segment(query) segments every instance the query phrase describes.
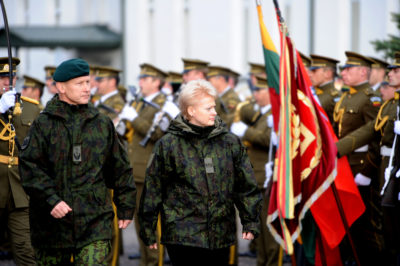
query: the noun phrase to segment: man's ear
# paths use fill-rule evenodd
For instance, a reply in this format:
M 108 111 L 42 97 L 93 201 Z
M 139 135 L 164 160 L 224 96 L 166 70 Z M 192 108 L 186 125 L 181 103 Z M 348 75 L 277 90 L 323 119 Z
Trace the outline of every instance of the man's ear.
M 56 82 L 56 83 L 55 85 L 59 93 L 64 94 L 65 92 L 65 83 L 63 82 Z

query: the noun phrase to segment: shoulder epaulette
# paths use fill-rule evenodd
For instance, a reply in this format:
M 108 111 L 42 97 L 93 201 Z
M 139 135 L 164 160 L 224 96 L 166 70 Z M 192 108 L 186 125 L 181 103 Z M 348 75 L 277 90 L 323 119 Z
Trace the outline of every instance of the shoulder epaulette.
M 372 92 L 374 92 L 372 88 L 368 87 L 364 89 L 364 92 L 366 95 L 370 95 L 374 93 Z
M 332 95 L 330 96 L 336 96 L 340 93 L 336 90 L 335 89 L 331 90 L 330 94 Z
M 25 96 L 21 96 L 21 100 L 23 100 L 27 102 L 29 102 L 36 105 L 39 105 L 39 101 L 33 99 Z

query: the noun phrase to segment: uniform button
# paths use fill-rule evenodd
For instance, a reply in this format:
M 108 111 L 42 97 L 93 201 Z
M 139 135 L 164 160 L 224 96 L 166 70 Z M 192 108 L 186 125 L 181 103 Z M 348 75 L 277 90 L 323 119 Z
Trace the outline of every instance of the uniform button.
M 352 108 L 351 110 L 349 110 L 350 113 L 354 113 L 353 112 Z
M 31 124 L 29 121 L 28 125 L 30 126 Z
M 11 168 L 13 166 L 9 165 L 8 164 L 8 168 Z
M 363 164 L 364 162 L 364 160 L 360 160 L 360 163 Z

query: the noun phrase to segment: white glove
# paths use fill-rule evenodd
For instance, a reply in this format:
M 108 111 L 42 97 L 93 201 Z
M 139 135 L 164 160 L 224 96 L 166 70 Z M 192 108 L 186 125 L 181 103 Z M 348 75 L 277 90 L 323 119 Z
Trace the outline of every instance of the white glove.
M 180 112 L 179 108 L 172 102 L 170 101 L 166 101 L 163 106 L 162 109 L 162 110 L 170 116 L 170 118 L 174 119 Z
M 363 175 L 364 174 L 358 173 L 355 177 L 355 179 L 354 180 L 358 187 L 359 186 L 369 186 L 371 182 L 371 178 L 368 177 Z
M 398 120 L 397 119 L 394 123 L 394 132 L 399 135 L 400 135 L 400 121 Z
M 120 120 L 118 124 L 116 126 L 116 132 L 121 136 L 123 136 L 124 135 L 126 130 L 126 126 L 124 122 Z
M 265 167 L 266 179 L 263 186 L 265 188 L 267 188 L 270 181 L 273 175 L 273 161 L 272 161 L 265 163 Z
M 119 117 L 121 120 L 123 119 L 127 120 L 131 122 L 135 119 L 138 115 L 136 111 L 132 106 L 127 105 L 126 104 L 119 115 Z
M 268 115 L 267 118 L 267 125 L 269 128 L 273 128 L 274 124 L 273 120 L 273 116 L 272 115 Z
M 240 121 L 238 122 L 236 122 L 231 125 L 231 132 L 241 138 L 243 137 L 248 127 L 244 122 Z
M 16 106 L 15 105 L 15 97 L 16 91 L 14 90 L 10 90 L 12 91 L 8 91 L 3 94 L 0 100 L 0 113 L 4 113 L 12 107 Z
M 272 128 L 271 131 L 272 129 L 271 138 L 271 144 L 275 146 L 279 145 L 278 144 L 278 138 L 274 130 Z

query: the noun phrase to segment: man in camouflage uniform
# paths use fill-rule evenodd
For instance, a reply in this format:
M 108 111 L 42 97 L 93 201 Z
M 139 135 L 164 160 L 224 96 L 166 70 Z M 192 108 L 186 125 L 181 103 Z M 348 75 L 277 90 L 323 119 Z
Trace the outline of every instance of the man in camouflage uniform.
M 137 188 L 137 208 L 142 193 L 146 167 L 154 145 L 157 140 L 163 136 L 169 125 L 169 120 L 177 115 L 179 111 L 173 103 L 166 100 L 166 96 L 160 92 L 167 75 L 161 70 L 149 64 L 142 64 L 139 77 L 140 95 L 133 103 L 124 107 L 118 118 L 127 122 L 126 128 L 133 130 L 133 136 L 128 138 L 128 151 L 133 171 L 134 180 Z M 158 250 L 149 249 L 138 237 L 141 255 L 140 262 L 140 266 L 149 266 L 158 265 L 159 261 L 163 259 Z M 137 235 L 139 232 L 139 225 L 135 217 L 135 224 Z
M 43 92 L 45 84 L 41 81 L 32 77 L 25 75 L 23 77 L 24 79 L 24 83 L 22 89 L 21 95 L 35 100 L 40 103 L 39 104 L 38 106 L 40 110 L 44 110 L 44 106 L 42 105 L 40 100 L 43 94 Z
M 366 206 L 366 210 L 362 216 L 354 223 L 351 229 L 358 255 L 362 264 L 367 265 L 375 260 L 379 260 L 379 255 L 382 248 L 382 240 L 379 231 L 379 215 L 376 211 L 375 205 L 376 205 L 373 186 L 364 182 L 363 174 L 365 170 L 367 160 L 373 162 L 372 156 L 375 152 L 368 153 L 368 151 L 376 149 L 375 144 L 365 145 L 356 149 L 352 142 L 355 141 L 350 134 L 355 130 L 363 126 L 368 123 L 373 123 L 381 104 L 381 99 L 375 95 L 368 82 L 372 64 L 375 62 L 370 59 L 354 52 L 346 51 L 347 60 L 341 73 L 345 85 L 349 86 L 349 91 L 343 93 L 340 99 L 335 105 L 333 117 L 336 124 L 337 132 L 339 139 L 337 146 L 339 156 L 347 155 L 352 172 L 355 177 L 355 181 Z M 376 166 L 373 170 L 368 170 L 369 175 L 373 175 L 377 170 Z M 345 257 L 345 252 L 350 253 L 350 247 L 346 247 L 342 253 Z M 365 131 L 360 138 L 364 135 L 370 135 L 369 131 Z
M 273 123 L 267 80 L 261 77 L 256 77 L 256 83 L 253 90 L 253 93 L 256 104 L 252 102 L 248 102 L 244 104 L 240 103 L 237 108 L 238 108 L 234 122 L 231 127 L 231 132 L 240 137 L 247 148 L 249 157 L 252 164 L 258 187 L 263 193 L 263 205 L 260 220 L 261 225 L 260 236 L 256 239 L 257 247 L 257 266 L 267 266 L 278 265 L 279 259 L 279 246 L 274 239 L 266 225 L 267 213 L 269 202 L 269 192 L 271 188 L 272 180 L 272 164 L 274 157 L 273 148 L 277 143 L 277 138 L 273 128 Z M 266 181 L 266 173 L 269 178 Z M 268 173 L 265 172 L 268 168 Z
M 14 259 L 17 265 L 35 265 L 34 254 L 30 239 L 29 216 L 29 199 L 21 184 L 21 176 L 18 171 L 20 146 L 34 120 L 39 114 L 38 102 L 32 99 L 25 97 L 21 97 L 23 110 L 21 114 L 15 114 L 9 109 L 15 106 L 15 91 L 9 91 L 9 66 L 7 56 L 0 59 L 0 92 L 1 96 L 0 103 L 0 123 L 1 121 L 0 147 L 0 234 L 4 234 L 5 229 L 11 241 L 11 246 Z M 16 67 L 20 61 L 18 58 L 12 58 L 13 80 L 12 88 L 15 86 L 16 78 Z
M 334 86 L 334 79 L 336 75 L 336 65 L 339 61 L 335 59 L 313 54 L 311 54 L 311 62 L 309 76 L 318 98 L 321 105 L 325 111 L 328 116 L 329 120 L 332 125 L 333 121 L 333 113 L 335 104 L 340 98 L 339 92 Z
M 112 122 L 109 117 L 99 113 L 89 102 L 90 97 L 89 78 L 89 65 L 83 59 L 71 59 L 59 64 L 53 76 L 59 93 L 47 104 L 45 109 L 35 121 L 21 148 L 20 159 L 20 169 L 23 185 L 30 197 L 30 219 L 32 244 L 35 250 L 38 265 L 109 265 L 105 259 L 110 251 L 111 230 L 114 214 L 111 201 L 117 206 L 118 228 L 126 228 L 132 220 L 135 208 L 135 188 L 127 154 L 120 143 Z M 114 197 L 110 197 L 108 189 L 114 189 Z
M 237 105 L 240 101 L 240 99 L 236 92 L 228 85 L 229 77 L 230 70 L 224 67 L 216 66 L 209 66 L 207 76 L 208 81 L 216 88 L 218 94 L 218 98 L 216 101 L 216 112 L 227 125 L 229 128 L 233 120 L 234 113 Z

